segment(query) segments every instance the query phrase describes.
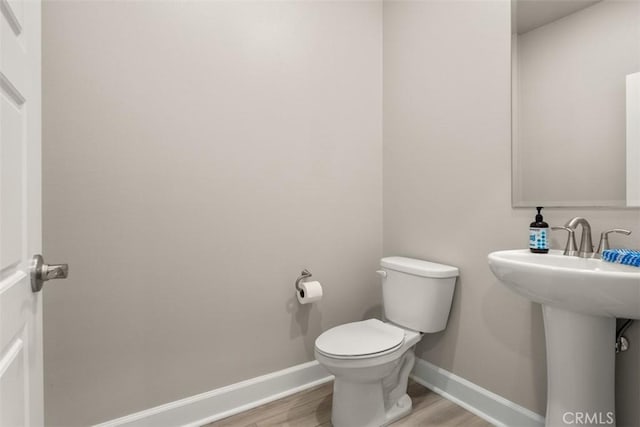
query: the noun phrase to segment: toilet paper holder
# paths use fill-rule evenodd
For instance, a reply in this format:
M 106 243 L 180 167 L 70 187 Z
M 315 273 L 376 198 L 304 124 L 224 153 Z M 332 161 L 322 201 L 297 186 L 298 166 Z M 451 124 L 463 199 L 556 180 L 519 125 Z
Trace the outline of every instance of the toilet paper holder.
M 306 269 L 304 269 L 301 273 L 301 274 L 297 279 L 295 283 L 295 287 L 297 291 L 300 295 L 302 297 L 304 297 L 304 291 L 300 286 L 300 282 L 310 277 L 312 277 L 312 273 Z

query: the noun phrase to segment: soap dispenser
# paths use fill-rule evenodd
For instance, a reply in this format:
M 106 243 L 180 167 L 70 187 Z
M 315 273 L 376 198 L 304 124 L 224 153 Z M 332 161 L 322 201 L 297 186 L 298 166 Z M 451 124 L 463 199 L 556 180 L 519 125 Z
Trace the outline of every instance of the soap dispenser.
M 530 224 L 530 230 L 529 247 L 531 252 L 536 253 L 548 253 L 549 249 L 548 237 L 549 225 L 543 221 L 543 217 L 541 213 L 542 207 L 537 207 L 538 214 L 535 217 L 535 221 Z

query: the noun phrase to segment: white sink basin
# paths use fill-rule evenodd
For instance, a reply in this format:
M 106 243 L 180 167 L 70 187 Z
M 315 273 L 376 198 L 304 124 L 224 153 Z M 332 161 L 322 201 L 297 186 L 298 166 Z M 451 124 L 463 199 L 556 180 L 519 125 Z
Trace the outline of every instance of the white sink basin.
M 559 251 L 551 251 L 547 254 L 534 254 L 526 250 L 508 250 L 491 253 L 488 258 L 490 268 L 497 278 L 515 292 L 542 306 L 545 328 L 547 363 L 547 396 L 546 427 L 576 425 L 576 414 L 580 414 L 580 426 L 615 426 L 615 361 L 616 317 L 640 319 L 640 268 L 612 264 L 599 260 L 565 256 Z
M 505 250 L 491 253 L 488 258 L 490 268 L 497 278 L 516 292 L 535 302 L 582 313 L 600 316 L 640 319 L 640 268 L 609 263 L 596 259 L 587 259 L 562 255 L 562 251 L 553 250 L 546 254 L 535 254 L 527 250 Z

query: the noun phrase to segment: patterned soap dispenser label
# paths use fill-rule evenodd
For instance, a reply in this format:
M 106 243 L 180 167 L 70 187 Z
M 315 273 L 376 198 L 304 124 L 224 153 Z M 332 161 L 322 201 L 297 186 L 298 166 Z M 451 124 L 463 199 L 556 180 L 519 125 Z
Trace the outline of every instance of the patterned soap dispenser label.
M 530 232 L 529 249 L 538 249 L 547 250 L 549 249 L 548 236 L 548 228 L 530 228 Z

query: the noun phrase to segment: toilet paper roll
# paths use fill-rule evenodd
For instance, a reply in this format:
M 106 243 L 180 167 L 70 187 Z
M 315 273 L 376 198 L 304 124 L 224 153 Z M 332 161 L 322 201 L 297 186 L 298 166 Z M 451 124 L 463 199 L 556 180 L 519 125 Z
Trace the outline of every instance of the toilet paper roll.
M 323 291 L 320 282 L 316 281 L 311 281 L 307 282 L 304 282 L 300 284 L 301 291 L 297 291 L 297 297 L 300 304 L 305 304 L 312 303 L 321 299 L 323 295 Z

